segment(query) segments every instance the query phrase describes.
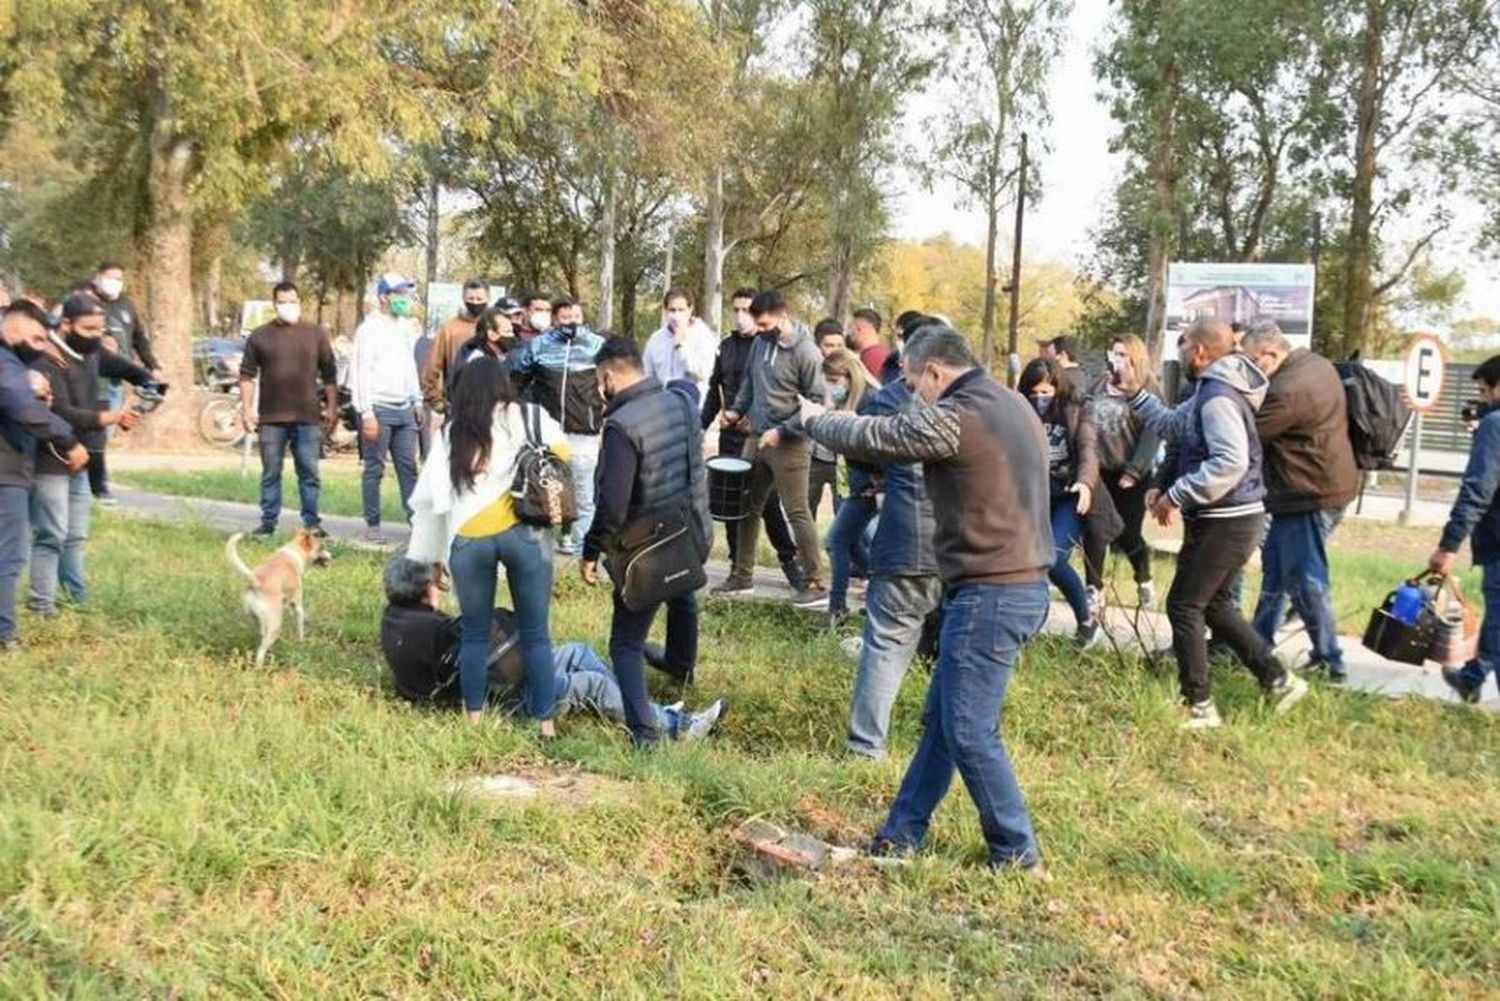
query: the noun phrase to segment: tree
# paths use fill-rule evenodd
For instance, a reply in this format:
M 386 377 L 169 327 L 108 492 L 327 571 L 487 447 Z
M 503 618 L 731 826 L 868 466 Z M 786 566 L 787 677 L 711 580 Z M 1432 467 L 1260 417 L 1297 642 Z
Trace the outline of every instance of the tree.
M 1001 212 L 1014 185 L 1031 183 L 1018 176 L 1013 146 L 1022 129 L 1047 121 L 1047 89 L 1051 64 L 1060 52 L 1071 4 L 1066 0 L 951 0 L 943 15 L 948 23 L 951 58 L 946 61 L 948 77 L 959 95 L 980 94 L 982 100 L 955 100 L 946 118 L 933 124 L 931 132 L 944 137 L 937 145 L 929 169 L 958 183 L 966 203 L 979 206 L 986 219 L 985 291 L 982 321 L 982 357 L 987 366 L 992 360 L 996 319 L 997 253 Z

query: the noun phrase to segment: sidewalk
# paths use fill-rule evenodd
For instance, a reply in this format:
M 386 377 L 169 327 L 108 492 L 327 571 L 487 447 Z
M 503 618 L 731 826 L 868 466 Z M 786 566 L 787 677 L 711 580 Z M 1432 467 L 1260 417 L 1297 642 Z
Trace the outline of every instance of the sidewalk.
M 1417 667 L 1391 662 L 1363 648 L 1359 637 L 1341 636 L 1349 679 L 1345 688 L 1398 698 L 1409 694 L 1461 706 L 1434 666 Z M 259 510 L 252 505 L 221 501 L 172 497 L 139 491 L 118 486 L 119 512 L 164 520 L 197 520 L 222 531 L 249 531 L 258 524 Z M 1109 608 L 1105 615 L 1105 627 L 1122 649 L 1160 649 L 1170 645 L 1170 626 L 1161 612 L 1139 612 L 1132 608 Z M 323 525 L 331 537 L 344 544 L 366 549 L 376 548 L 358 540 L 365 526 L 359 517 L 324 516 Z M 755 582 L 759 598 L 790 599 L 790 591 L 778 569 L 757 568 Z M 1284 631 L 1276 652 L 1290 665 L 1305 662 L 1309 646 L 1304 632 Z M 1075 624 L 1066 604 L 1054 601 L 1045 631 L 1071 635 Z M 1486 680 L 1480 708 L 1500 713 L 1500 698 L 1492 678 Z M 405 524 L 390 524 L 382 527 L 392 546 L 404 546 L 409 534 Z M 711 560 L 707 567 L 710 585 L 720 582 L 729 573 L 727 564 Z M 296 511 L 282 511 L 281 528 L 288 533 L 299 525 Z

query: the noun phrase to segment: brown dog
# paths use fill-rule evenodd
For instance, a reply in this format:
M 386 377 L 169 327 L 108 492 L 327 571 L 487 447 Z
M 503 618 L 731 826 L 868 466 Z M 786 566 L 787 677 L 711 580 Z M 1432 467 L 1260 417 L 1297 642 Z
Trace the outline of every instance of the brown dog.
M 305 616 L 302 598 L 302 580 L 308 566 L 315 562 L 325 562 L 327 557 L 318 537 L 305 529 L 299 529 L 288 543 L 280 548 L 252 571 L 243 561 L 236 550 L 243 533 L 233 534 L 226 543 L 226 555 L 231 566 L 247 579 L 248 583 L 243 599 L 243 607 L 257 619 L 262 634 L 255 661 L 257 667 L 262 667 L 268 652 L 279 636 L 284 606 L 290 603 L 295 616 L 298 641 L 304 638 Z

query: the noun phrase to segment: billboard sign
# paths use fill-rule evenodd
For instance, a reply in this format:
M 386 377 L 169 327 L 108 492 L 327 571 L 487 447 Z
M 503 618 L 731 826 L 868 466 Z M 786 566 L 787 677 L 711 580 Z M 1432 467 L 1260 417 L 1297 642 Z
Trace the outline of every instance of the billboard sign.
M 1248 326 L 1261 319 L 1273 319 L 1295 347 L 1310 348 L 1314 305 L 1315 267 L 1308 264 L 1220 263 L 1171 263 L 1168 269 L 1166 304 L 1166 344 L 1170 350 L 1182 332 L 1196 320 L 1214 316 L 1230 323 L 1239 322 Z

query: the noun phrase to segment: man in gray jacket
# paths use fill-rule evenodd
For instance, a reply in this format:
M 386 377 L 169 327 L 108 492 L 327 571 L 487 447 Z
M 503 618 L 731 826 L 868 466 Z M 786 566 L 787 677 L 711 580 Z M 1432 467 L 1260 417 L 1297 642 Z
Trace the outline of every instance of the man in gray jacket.
M 811 443 L 803 431 L 800 416 L 801 399 L 821 401 L 825 393 L 820 354 L 805 328 L 791 318 L 788 303 L 779 291 L 761 291 L 751 303 L 751 313 L 761 334 L 752 349 L 747 369 L 732 407 L 721 414 L 720 423 L 730 428 L 745 422 L 752 433 L 742 456 L 752 463 L 747 510 L 760 512 L 773 490 L 779 494 L 793 532 L 804 581 L 804 589 L 793 595 L 794 606 L 813 609 L 827 604 L 827 592 L 821 580 L 821 555 L 808 497 Z M 739 521 L 735 560 L 729 577 L 711 592 L 729 597 L 753 594 L 753 570 L 761 519 L 747 518 Z

